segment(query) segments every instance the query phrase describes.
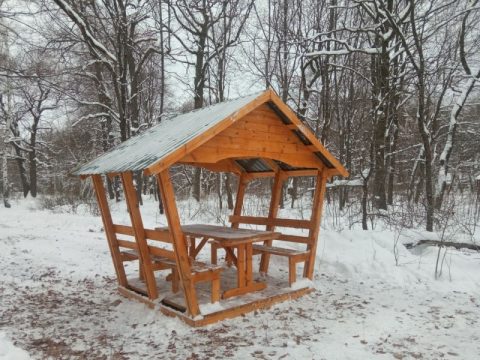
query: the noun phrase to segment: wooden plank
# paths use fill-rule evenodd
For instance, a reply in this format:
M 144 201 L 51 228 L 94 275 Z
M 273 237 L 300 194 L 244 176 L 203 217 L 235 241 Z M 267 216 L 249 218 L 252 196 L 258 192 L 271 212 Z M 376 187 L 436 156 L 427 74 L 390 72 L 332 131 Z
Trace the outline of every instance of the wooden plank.
M 233 129 L 247 130 L 250 131 L 257 131 L 271 133 L 282 133 L 286 128 L 288 131 L 288 126 L 283 124 L 279 120 L 279 124 L 262 124 L 261 122 L 253 121 L 240 121 L 233 125 L 232 126 Z
M 221 133 L 222 135 L 253 140 L 257 140 L 264 141 L 264 140 L 278 142 L 294 144 L 302 143 L 301 142 L 298 137 L 286 128 L 281 131 L 275 132 L 273 133 L 264 131 L 248 129 L 241 128 L 234 125 Z
M 312 153 L 304 150 L 294 153 L 286 153 L 270 151 L 269 149 L 261 150 L 253 150 L 245 148 L 234 148 L 214 147 L 202 146 L 181 159 L 181 162 L 200 162 L 215 163 L 226 158 L 268 158 L 278 160 L 286 163 L 294 167 L 309 168 L 320 169 L 324 166 L 319 158 Z
M 288 219 L 280 218 L 269 219 L 268 217 L 241 216 L 231 215 L 229 218 L 230 222 L 257 225 L 268 225 L 281 227 L 309 229 L 313 226 L 311 220 Z
M 190 267 L 189 260 L 183 233 L 181 229 L 180 222 L 176 205 L 175 200 L 174 190 L 170 179 L 169 170 L 167 169 L 157 175 L 157 179 L 161 194 L 170 231 L 172 237 L 177 266 L 180 279 L 183 289 L 188 311 L 190 315 L 195 316 L 199 314 L 199 310 L 197 298 Z
M 113 225 L 115 233 L 125 235 L 134 236 L 134 232 L 132 227 L 130 226 L 115 224 Z
M 230 137 L 224 137 L 219 135 L 199 148 L 217 149 L 226 149 L 230 151 L 237 150 L 243 150 L 251 152 L 254 151 L 263 151 L 272 153 L 289 154 L 294 154 L 306 156 L 314 155 L 306 149 L 305 145 L 301 144 L 293 144 L 276 142 L 266 141 L 261 141 L 249 139 L 242 139 Z M 317 168 L 321 168 L 323 163 L 319 160 Z
M 177 317 L 189 325 L 195 327 L 199 327 L 209 325 L 227 319 L 231 319 L 241 315 L 262 309 L 267 309 L 276 304 L 286 301 L 294 300 L 311 293 L 316 290 L 312 288 L 306 287 L 298 290 L 293 290 L 289 292 L 272 296 L 244 304 L 231 308 L 204 315 L 202 319 L 194 320 L 191 317 L 187 316 L 181 312 L 160 304 L 159 309 L 164 315 L 172 317 Z
M 311 241 L 310 237 L 301 236 L 295 235 L 285 234 L 281 234 L 278 239 L 278 240 L 282 240 L 292 242 L 299 243 L 303 243 L 307 244 L 311 243 Z
M 174 252 L 170 250 L 164 249 L 149 245 L 148 247 L 149 251 L 152 256 L 157 256 L 167 258 L 173 260 L 175 260 L 175 254 Z
M 114 229 L 113 223 L 107 200 L 102 178 L 101 175 L 92 175 L 92 179 L 98 204 L 100 211 L 105 232 L 113 263 L 117 278 L 118 284 L 124 287 L 128 285 L 117 239 Z
M 151 301 L 147 298 L 144 296 L 140 295 L 140 294 L 120 285 L 118 288 L 119 293 L 125 297 L 129 299 L 132 299 L 140 302 L 146 305 L 151 309 L 155 309 L 155 303 Z
M 125 197 L 127 204 L 136 242 L 138 247 L 139 259 L 143 270 L 142 273 L 145 279 L 149 298 L 153 300 L 158 297 L 158 293 L 151 260 L 142 220 L 140 212 L 135 189 L 133 185 L 133 177 L 131 172 L 126 172 L 121 174 L 121 177 L 124 189 Z
M 307 248 L 310 252 L 310 256 L 305 265 L 304 270 L 304 277 L 308 277 L 309 279 L 313 280 L 313 276 L 316 254 L 319 233 L 323 207 L 324 197 L 326 189 L 326 185 L 327 177 L 321 172 L 319 172 L 316 179 L 316 187 L 313 201 L 313 205 L 311 218 L 312 226 L 309 232 L 309 238 L 311 239 L 312 243 L 307 246 Z
M 247 294 L 252 292 L 264 290 L 267 286 L 265 283 L 261 282 L 253 282 L 251 285 L 247 286 L 239 287 L 231 289 L 226 290 L 222 295 L 222 299 L 227 299 L 233 297 Z
M 299 255 L 306 255 L 310 253 L 305 251 L 283 248 L 275 246 L 265 245 L 261 245 L 255 244 L 254 246 L 253 244 L 253 249 L 257 251 L 265 252 L 276 255 L 282 256 L 291 257 Z
M 200 135 L 196 137 L 180 148 L 174 151 L 161 160 L 152 165 L 144 171 L 146 175 L 151 175 L 160 173 L 169 168 L 173 164 L 177 162 L 191 152 L 212 138 L 255 109 L 259 106 L 267 102 L 270 98 L 270 94 L 267 90 L 241 109 L 223 120 Z
M 172 241 L 170 235 L 168 231 L 162 230 L 144 229 L 145 235 L 147 239 L 159 241 L 167 243 L 171 243 Z M 117 234 L 122 234 L 132 236 L 134 236 L 134 229 L 130 226 L 114 224 L 114 229 Z
M 182 232 L 186 235 L 190 237 L 200 238 L 204 237 L 222 242 L 227 242 L 231 240 L 248 240 L 255 238 L 269 237 L 273 235 L 274 231 L 268 231 L 248 229 L 239 229 L 217 225 L 203 224 L 191 224 L 181 226 Z
M 277 171 L 274 181 L 273 186 L 272 184 L 270 207 L 269 205 L 268 221 L 266 225 L 266 231 L 275 231 L 275 223 L 272 221 L 277 218 L 278 210 L 281 198 L 284 180 L 280 171 Z M 264 253 L 261 258 L 260 267 L 260 272 L 267 273 L 269 265 L 270 255 L 269 253 Z M 268 246 L 272 246 L 273 241 L 268 239 L 264 244 Z
M 132 241 L 130 241 L 118 239 L 118 246 L 121 247 L 131 249 L 137 249 L 138 247 L 136 243 Z

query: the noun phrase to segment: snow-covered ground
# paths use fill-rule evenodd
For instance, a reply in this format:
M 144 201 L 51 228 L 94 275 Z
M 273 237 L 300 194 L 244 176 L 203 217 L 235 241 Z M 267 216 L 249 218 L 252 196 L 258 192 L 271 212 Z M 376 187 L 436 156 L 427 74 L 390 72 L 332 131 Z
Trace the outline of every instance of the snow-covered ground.
M 445 258 L 441 279 L 433 279 L 437 248 L 429 247 L 412 251 L 398 245 L 398 266 L 394 258 L 394 232 L 351 230 L 336 231 L 321 229 L 315 278 L 315 292 L 297 300 L 202 328 L 190 328 L 177 319 L 169 318 L 134 301 L 126 299 L 117 294 L 113 268 L 99 217 L 39 210 L 34 201 L 21 201 L 8 210 L 0 208 L 0 359 L 27 359 L 26 351 L 33 358 L 53 358 L 123 359 L 132 358 L 173 359 L 247 358 L 270 359 L 476 359 L 480 358 L 480 253 L 472 251 L 449 250 Z M 185 222 L 221 222 L 225 216 L 181 202 L 180 210 Z M 154 203 L 150 201 L 141 209 L 147 226 L 165 225 L 165 218 L 159 215 Z M 287 276 L 287 265 L 285 259 L 273 257 L 272 276 Z M 122 205 L 114 204 L 114 217 L 117 222 L 128 224 L 128 215 Z M 403 232 L 400 242 L 425 236 L 422 232 Z

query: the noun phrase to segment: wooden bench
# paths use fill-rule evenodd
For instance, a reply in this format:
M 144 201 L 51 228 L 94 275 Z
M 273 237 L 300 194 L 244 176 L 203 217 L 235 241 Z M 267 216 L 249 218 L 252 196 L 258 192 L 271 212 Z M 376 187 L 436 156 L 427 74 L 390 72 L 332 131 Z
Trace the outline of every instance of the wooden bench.
M 220 274 L 222 270 L 222 267 L 217 265 L 211 265 L 196 261 L 194 261 L 190 264 L 191 268 L 191 279 L 194 284 L 200 282 L 211 282 L 211 302 L 214 303 L 220 300 Z M 155 255 L 151 255 L 152 265 L 154 271 L 171 269 L 172 273 L 166 279 L 172 281 L 172 292 L 175 293 L 179 291 L 179 276 L 176 261 L 169 258 Z M 121 252 L 123 262 L 124 261 L 138 260 L 139 258 L 138 254 L 136 250 L 125 250 Z
M 308 259 L 310 252 L 308 251 L 303 251 L 285 248 L 266 245 L 255 244 L 253 246 L 254 254 L 267 254 L 287 257 L 289 262 L 289 285 L 291 286 L 296 280 L 296 265 L 299 263 L 304 262 Z
M 254 244 L 253 247 L 254 255 L 259 254 L 269 256 L 271 255 L 287 257 L 289 264 L 289 285 L 291 286 L 296 280 L 296 267 L 298 263 L 306 263 L 310 257 L 310 250 L 297 250 L 283 247 L 273 246 L 271 242 L 269 243 L 265 242 L 264 244 Z M 229 219 L 232 225 L 238 226 L 238 224 L 259 225 L 264 225 L 270 229 L 277 227 L 308 229 L 312 228 L 311 221 L 307 220 L 287 219 L 260 217 L 244 216 L 232 215 Z M 276 241 L 280 241 L 294 243 L 302 243 L 308 245 L 312 243 L 311 237 L 285 234 L 281 234 Z

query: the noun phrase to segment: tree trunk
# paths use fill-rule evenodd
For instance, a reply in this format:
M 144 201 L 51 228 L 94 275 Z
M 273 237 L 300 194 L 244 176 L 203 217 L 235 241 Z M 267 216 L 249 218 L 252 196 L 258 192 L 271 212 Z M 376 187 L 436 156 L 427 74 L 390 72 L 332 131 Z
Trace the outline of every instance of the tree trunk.
M 229 173 L 227 173 L 225 177 L 225 189 L 227 192 L 227 202 L 228 210 L 233 210 L 233 200 L 232 181 L 232 175 Z

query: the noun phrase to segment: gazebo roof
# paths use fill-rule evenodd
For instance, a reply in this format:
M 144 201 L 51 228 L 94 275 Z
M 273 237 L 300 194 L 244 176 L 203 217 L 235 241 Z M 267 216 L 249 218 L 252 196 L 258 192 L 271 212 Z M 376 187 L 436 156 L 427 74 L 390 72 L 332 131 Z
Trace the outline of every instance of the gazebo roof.
M 263 105 L 267 104 L 300 140 L 302 144 L 309 147 L 327 168 L 332 170 L 331 175 L 341 175 L 345 176 L 349 173 L 324 147 L 316 138 L 312 131 L 298 119 L 292 111 L 271 89 L 189 112 L 164 121 L 141 134 L 131 138 L 108 152 L 89 162 L 74 169 L 71 174 L 82 176 L 144 170 L 148 174 L 153 174 L 172 165 L 191 152 L 220 133 L 252 111 Z M 271 167 L 259 158 L 235 159 L 236 165 L 248 172 L 270 171 Z M 277 160 L 279 167 L 285 170 L 299 169 Z

